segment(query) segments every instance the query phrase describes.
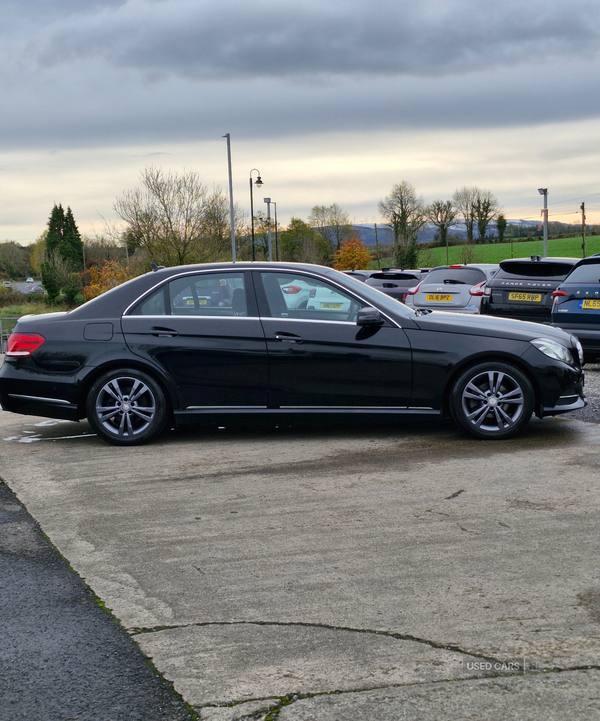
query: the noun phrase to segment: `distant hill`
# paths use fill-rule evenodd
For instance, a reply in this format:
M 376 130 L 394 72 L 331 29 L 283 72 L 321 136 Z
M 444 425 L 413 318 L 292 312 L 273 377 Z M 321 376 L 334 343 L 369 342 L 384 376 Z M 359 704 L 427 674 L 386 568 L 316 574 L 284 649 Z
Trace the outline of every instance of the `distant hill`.
M 357 232 L 360 239 L 366 246 L 375 246 L 375 224 L 355 224 L 351 227 Z M 377 230 L 378 242 L 382 245 L 390 245 L 393 241 L 393 234 L 391 228 L 385 225 L 377 223 Z M 437 231 L 436 227 L 429 223 L 424 226 L 419 236 L 418 241 L 422 243 L 434 241 Z M 466 239 L 466 227 L 464 222 L 460 222 L 451 228 L 450 235 L 457 236 L 461 239 Z M 539 221 L 522 220 L 518 219 L 514 220 L 508 220 L 507 224 L 513 226 L 530 227 L 539 225 Z M 492 237 L 497 235 L 496 225 L 492 222 L 488 227 L 488 236 Z

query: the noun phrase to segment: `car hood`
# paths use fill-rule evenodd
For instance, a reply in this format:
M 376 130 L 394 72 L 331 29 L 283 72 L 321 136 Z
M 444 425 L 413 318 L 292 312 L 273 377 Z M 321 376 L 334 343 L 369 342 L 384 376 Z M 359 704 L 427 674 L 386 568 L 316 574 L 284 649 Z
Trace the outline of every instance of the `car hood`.
M 415 317 L 415 322 L 420 329 L 440 332 L 457 333 L 527 341 L 542 337 L 552 338 L 567 346 L 571 345 L 570 334 L 566 332 L 548 325 L 505 318 L 476 315 L 467 315 L 443 311 L 433 312 L 429 314 Z

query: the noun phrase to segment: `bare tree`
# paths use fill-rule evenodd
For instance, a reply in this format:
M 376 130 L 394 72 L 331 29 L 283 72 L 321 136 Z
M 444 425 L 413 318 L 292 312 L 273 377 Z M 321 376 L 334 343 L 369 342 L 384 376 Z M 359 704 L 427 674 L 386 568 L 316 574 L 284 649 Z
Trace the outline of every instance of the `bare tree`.
M 415 267 L 418 263 L 418 252 L 417 241 L 419 232 L 427 221 L 425 206 L 422 198 L 417 196 L 414 188 L 408 181 L 404 181 L 393 186 L 389 195 L 379 202 L 379 209 L 382 216 L 386 219 L 389 226 L 393 230 L 395 263 L 400 267 Z
M 205 186 L 196 172 L 187 170 L 180 174 L 173 172 L 164 173 L 161 169 L 151 167 L 143 170 L 140 175 L 141 187 L 126 192 L 114 202 L 114 210 L 128 225 L 131 233 L 148 252 L 151 260 L 166 265 L 176 265 L 217 259 L 219 254 L 218 241 L 221 231 L 214 223 L 210 224 L 210 215 L 218 204 L 213 195 L 212 207 Z M 212 227 L 215 233 L 207 234 L 207 227 Z
M 208 252 L 213 255 L 208 259 L 216 261 L 231 253 L 230 208 L 228 197 L 220 186 L 214 185 L 212 191 L 206 198 L 203 232 Z M 244 224 L 244 217 L 239 206 L 235 202 L 234 207 L 234 221 L 236 238 L 241 238 Z
M 484 242 L 489 222 L 496 218 L 500 208 L 497 198 L 491 191 L 472 186 L 465 186 L 454 192 L 453 201 L 461 217 L 465 223 L 468 243 L 474 243 L 474 229 L 477 225 L 480 242 Z
M 440 238 L 442 245 L 446 247 L 446 256 L 447 264 L 449 264 L 448 230 L 457 223 L 457 211 L 452 202 L 452 201 L 435 200 L 426 208 L 426 213 L 429 220 L 440 232 Z
M 485 242 L 486 233 L 489 223 L 497 217 L 500 210 L 500 206 L 498 200 L 492 192 L 488 190 L 477 189 L 477 191 L 474 202 L 473 212 L 476 224 L 478 229 L 480 242 Z
M 452 201 L 458 212 L 459 217 L 465 222 L 468 243 L 473 243 L 475 222 L 474 207 L 475 199 L 478 192 L 477 188 L 473 186 L 465 186 L 455 191 L 453 195 Z
M 332 251 L 340 249 L 342 243 L 349 239 L 352 233 L 352 227 L 348 214 L 341 209 L 335 202 L 329 206 L 314 206 L 311 211 L 308 217 L 308 223 L 314 229 L 328 242 Z

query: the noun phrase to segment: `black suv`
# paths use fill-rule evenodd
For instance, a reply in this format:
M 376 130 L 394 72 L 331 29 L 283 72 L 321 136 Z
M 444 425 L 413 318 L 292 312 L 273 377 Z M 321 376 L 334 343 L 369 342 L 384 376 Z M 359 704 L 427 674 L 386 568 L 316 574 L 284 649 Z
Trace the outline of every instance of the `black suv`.
M 552 325 L 562 328 L 578 337 L 583 347 L 586 362 L 600 362 L 600 254 L 579 261 L 564 281 L 553 294 L 554 300 L 552 311 Z
M 550 322 L 553 299 L 552 294 L 579 260 L 574 258 L 560 258 L 533 256 L 531 258 L 509 259 L 502 261 L 498 272 L 487 282 L 481 304 L 480 313 L 528 321 Z
M 386 268 L 373 273 L 366 280 L 366 284 L 369 285 L 401 302 L 405 302 L 409 289 L 418 285 L 428 272 L 427 270 L 406 270 Z

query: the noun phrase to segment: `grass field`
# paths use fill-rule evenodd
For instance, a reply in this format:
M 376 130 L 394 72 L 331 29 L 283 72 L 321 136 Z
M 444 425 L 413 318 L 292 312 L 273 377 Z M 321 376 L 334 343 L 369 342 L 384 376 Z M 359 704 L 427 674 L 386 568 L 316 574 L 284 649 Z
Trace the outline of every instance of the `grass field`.
M 498 263 L 503 260 L 511 257 L 511 243 L 472 245 L 473 259 L 469 262 L 490 263 Z M 548 256 L 582 258 L 582 237 L 552 240 L 548 240 Z M 543 239 L 533 241 L 513 242 L 513 257 L 520 258 L 543 254 Z M 419 266 L 424 267 L 430 267 L 446 264 L 446 248 L 422 249 L 419 258 Z M 600 236 L 587 236 L 586 241 L 586 255 L 589 256 L 600 252 Z M 449 257 L 450 263 L 460 263 L 465 246 L 458 245 L 449 247 Z M 381 259 L 381 267 L 393 266 L 393 258 Z M 372 263 L 371 268 L 378 268 L 377 263 Z
M 66 309 L 64 307 L 52 306 L 45 302 L 41 301 L 39 302 L 32 302 L 15 305 L 0 307 L 0 318 L 20 317 L 24 315 L 33 314 L 39 314 L 52 312 Z

